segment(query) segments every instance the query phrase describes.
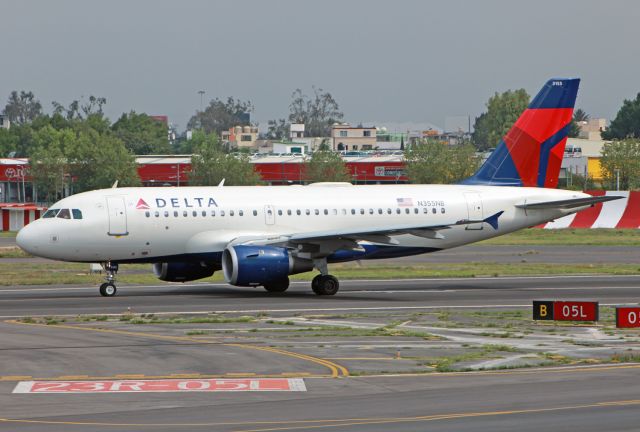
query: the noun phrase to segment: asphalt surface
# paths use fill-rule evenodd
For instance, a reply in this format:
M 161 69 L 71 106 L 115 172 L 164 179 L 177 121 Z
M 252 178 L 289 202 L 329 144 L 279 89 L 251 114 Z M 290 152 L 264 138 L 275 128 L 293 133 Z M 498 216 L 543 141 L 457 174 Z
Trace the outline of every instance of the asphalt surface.
M 243 288 L 220 284 L 191 283 L 183 284 L 164 284 L 149 286 L 120 286 L 116 297 L 109 298 L 100 297 L 96 286 L 66 286 L 60 287 L 44 286 L 0 287 L 0 318 L 35 316 L 94 314 L 118 314 L 130 311 L 137 313 L 164 313 L 270 311 L 356 310 L 421 309 L 449 307 L 527 306 L 535 299 L 597 299 L 604 303 L 637 303 L 640 299 L 640 275 L 634 276 L 561 276 L 430 279 L 413 279 L 389 281 L 370 280 L 362 281 L 342 280 L 339 294 L 331 297 L 316 296 L 312 293 L 309 282 L 293 282 L 286 293 L 268 293 L 261 288 Z
M 135 331 L 122 330 L 118 322 L 69 325 L 39 325 L 11 322 L 12 317 L 91 314 L 221 312 L 283 314 L 289 316 L 307 312 L 416 311 L 445 307 L 458 308 L 530 307 L 532 299 L 594 299 L 604 304 L 637 303 L 640 296 L 640 276 L 554 276 L 457 279 L 420 279 L 396 281 L 342 281 L 341 290 L 334 298 L 313 296 L 307 282 L 294 283 L 287 293 L 273 295 L 260 289 L 236 288 L 221 284 L 198 284 L 121 287 L 116 298 L 100 298 L 95 287 L 0 287 L 0 409 L 0 431 L 119 431 L 126 430 L 183 431 L 257 431 L 326 429 L 344 431 L 512 431 L 566 430 L 593 431 L 633 431 L 640 425 L 640 383 L 637 379 L 640 366 L 627 365 L 406 376 L 356 377 L 338 373 L 338 378 L 328 377 L 333 365 L 298 355 L 297 348 L 276 352 L 267 345 L 242 346 L 225 339 L 197 340 L 159 333 L 160 327 L 137 326 Z M 213 376 L 303 376 L 306 386 L 305 392 L 54 394 L 12 394 L 19 380 L 71 377 L 78 374 L 106 379 L 125 378 L 128 373 L 167 377 L 190 370 Z

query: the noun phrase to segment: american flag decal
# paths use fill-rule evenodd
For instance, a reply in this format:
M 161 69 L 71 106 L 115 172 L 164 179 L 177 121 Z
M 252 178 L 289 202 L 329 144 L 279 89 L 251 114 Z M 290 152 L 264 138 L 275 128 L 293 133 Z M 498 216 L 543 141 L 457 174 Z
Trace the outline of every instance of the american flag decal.
M 397 203 L 399 207 L 409 207 L 413 206 L 413 202 L 412 198 L 397 198 Z

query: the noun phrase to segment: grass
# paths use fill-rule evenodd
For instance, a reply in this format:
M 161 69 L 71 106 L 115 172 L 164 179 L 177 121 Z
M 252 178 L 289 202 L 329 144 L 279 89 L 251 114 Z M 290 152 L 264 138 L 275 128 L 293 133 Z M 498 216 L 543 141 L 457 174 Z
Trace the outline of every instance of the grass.
M 534 228 L 530 228 L 502 236 L 476 243 L 478 245 L 587 245 L 610 246 L 640 246 L 640 230 L 628 229 L 563 229 L 551 230 Z
M 627 263 L 613 264 L 571 264 L 525 263 L 508 264 L 500 263 L 475 263 L 457 263 L 399 266 L 382 265 L 361 267 L 354 263 L 336 264 L 331 266 L 331 273 L 340 279 L 393 279 L 455 277 L 491 277 L 519 275 L 586 274 L 602 274 L 625 275 L 640 274 L 640 264 Z M 31 285 L 49 285 L 80 284 L 99 285 L 103 280 L 103 276 L 96 274 L 89 274 L 88 264 L 74 263 L 48 263 L 20 262 L 4 263 L 0 262 L 0 285 L 8 286 Z M 118 277 L 119 283 L 134 284 L 163 284 L 153 275 L 150 265 L 123 265 Z M 290 279 L 308 281 L 315 276 L 315 272 L 293 275 Z M 203 282 L 219 282 L 223 280 L 221 272 L 217 272 L 214 276 L 201 280 Z
M 0 259 L 5 258 L 29 258 L 33 256 L 31 255 L 21 249 L 17 247 L 0 247 Z
M 0 231 L 0 237 L 11 238 L 15 238 L 17 234 L 17 232 L 9 231 Z

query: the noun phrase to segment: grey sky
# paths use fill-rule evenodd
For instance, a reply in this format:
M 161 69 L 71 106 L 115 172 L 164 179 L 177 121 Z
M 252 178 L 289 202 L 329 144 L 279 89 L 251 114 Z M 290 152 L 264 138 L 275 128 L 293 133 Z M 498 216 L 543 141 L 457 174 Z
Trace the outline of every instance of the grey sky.
M 312 84 L 331 91 L 350 121 L 430 122 L 443 127 L 445 116 L 480 114 L 488 97 L 497 91 L 523 87 L 532 94 L 552 76 L 578 76 L 583 78 L 577 104 L 593 116 L 614 117 L 624 98 L 633 98 L 640 90 L 640 1 L 540 1 L 357 1 L 341 0 L 240 1 L 94 0 L 60 1 L 0 0 L 0 100 L 3 106 L 11 89 L 33 90 L 49 111 L 52 99 L 66 104 L 83 95 L 105 96 L 108 100 L 107 113 L 112 120 L 128 109 L 154 114 L 166 114 L 183 129 L 188 119 L 200 105 L 197 90 L 206 90 L 205 98 L 232 96 L 251 100 L 256 108 L 253 119 L 265 125 L 268 119 L 287 116 L 291 92 L 298 87 L 310 91 Z

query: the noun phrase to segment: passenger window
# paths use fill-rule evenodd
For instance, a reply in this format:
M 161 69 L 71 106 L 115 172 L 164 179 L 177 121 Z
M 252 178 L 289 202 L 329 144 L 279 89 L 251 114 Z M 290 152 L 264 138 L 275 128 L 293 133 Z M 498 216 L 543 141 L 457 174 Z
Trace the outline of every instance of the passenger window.
M 57 218 L 67 219 L 71 219 L 71 215 L 69 209 L 61 209 L 59 213 L 57 214 Z
M 239 216 L 243 216 L 244 212 L 243 214 L 243 210 L 239 210 L 238 213 Z
M 201 214 L 202 214 L 203 217 L 206 217 L 206 211 L 203 210 Z
M 290 216 L 292 215 L 292 210 L 290 209 L 287 210 L 287 215 Z
M 43 218 L 54 218 L 57 214 L 59 211 L 59 209 L 50 209 L 46 211 L 42 217 Z
M 441 208 L 441 213 L 444 214 L 445 212 L 445 208 L 443 208 L 445 207 Z
M 220 216 L 223 217 L 225 216 L 225 212 L 224 210 L 220 210 Z
M 301 215 L 301 210 L 299 209 L 297 209 L 296 212 L 297 215 Z
M 195 211 L 192 211 L 192 215 L 193 217 L 197 217 L 198 214 L 197 211 L 193 210 Z
M 410 213 L 410 209 L 409 208 L 405 208 L 405 213 L 408 214 Z
M 392 214 L 392 209 L 390 208 L 388 208 L 387 211 L 388 214 Z
M 169 217 L 169 211 L 164 211 L 164 217 Z
M 401 214 L 401 209 L 399 208 L 397 208 L 396 211 L 397 214 Z
M 333 215 L 337 215 L 338 213 L 337 214 L 337 209 L 332 209 L 332 213 Z
M 356 210 L 355 209 L 351 209 L 351 214 L 354 215 L 356 214 Z
M 278 213 L 278 215 L 281 216 L 283 215 L 282 209 L 281 211 L 279 208 Z
M 428 213 L 428 210 L 425 206 L 423 209 L 423 213 L 426 214 Z
M 432 213 L 435 214 L 436 214 L 437 210 L 436 212 L 436 208 L 432 208 Z
M 150 213 L 151 212 L 147 211 L 146 210 L 145 215 L 148 219 L 150 217 Z
M 341 213 L 342 215 L 346 215 L 347 213 L 346 209 L 341 209 Z
M 414 208 L 414 213 L 417 214 L 419 213 L 419 209 L 418 208 Z
M 363 215 L 365 214 L 365 209 L 361 208 L 360 210 L 360 214 Z
M 179 216 L 179 212 L 178 211 L 174 211 L 174 217 L 178 217 Z
M 72 214 L 74 219 L 83 219 L 82 213 L 81 210 L 77 209 L 72 209 Z
M 372 215 L 374 214 L 374 211 L 371 207 L 369 210 L 369 214 Z
M 253 210 L 253 215 L 256 216 L 257 216 L 258 213 L 257 210 Z
M 310 215 L 310 210 L 308 209 L 306 209 L 305 212 L 306 215 Z
M 234 216 L 234 210 L 230 210 L 229 212 L 229 216 Z M 269 211 L 270 216 L 272 212 L 271 210 L 270 210 Z
M 315 209 L 314 212 L 315 215 L 319 215 L 320 214 L 319 209 Z
M 183 211 L 183 217 L 187 217 L 188 216 L 188 212 L 186 211 L 187 210 Z
M 155 211 L 154 214 L 155 217 L 159 217 L 160 215 L 159 211 Z
M 328 215 L 328 209 L 324 209 L 323 213 L 325 214 L 323 215 Z
M 215 210 L 211 210 L 211 216 L 214 217 L 215 217 L 216 213 Z

